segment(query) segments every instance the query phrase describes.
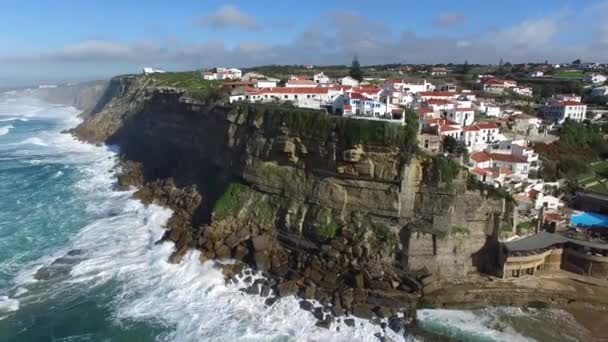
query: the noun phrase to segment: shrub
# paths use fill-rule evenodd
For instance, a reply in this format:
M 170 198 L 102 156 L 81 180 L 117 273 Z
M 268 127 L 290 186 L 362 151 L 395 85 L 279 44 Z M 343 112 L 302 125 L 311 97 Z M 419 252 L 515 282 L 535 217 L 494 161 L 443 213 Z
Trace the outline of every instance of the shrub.
M 221 219 L 228 217 L 232 213 L 237 209 L 242 207 L 243 202 L 242 195 L 247 189 L 245 185 L 238 183 L 230 183 L 226 190 L 214 204 L 213 210 L 214 214 L 214 218 Z

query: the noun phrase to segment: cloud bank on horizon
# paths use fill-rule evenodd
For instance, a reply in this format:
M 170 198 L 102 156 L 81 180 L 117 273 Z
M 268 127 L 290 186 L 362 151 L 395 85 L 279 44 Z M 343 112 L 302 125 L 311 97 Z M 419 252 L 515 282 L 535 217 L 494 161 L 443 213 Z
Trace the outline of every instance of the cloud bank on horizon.
M 196 34 L 185 37 L 166 29 L 152 30 L 144 37 L 107 38 L 101 33 L 96 37 L 77 37 L 20 51 L 0 47 L 0 79 L 39 78 L 80 78 L 109 76 L 117 73 L 136 72 L 144 65 L 176 70 L 210 67 L 219 65 L 244 67 L 271 64 L 348 64 L 353 55 L 358 55 L 363 64 L 402 63 L 459 63 L 466 60 L 470 63 L 496 63 L 500 59 L 514 63 L 528 61 L 545 61 L 563 62 L 578 59 L 608 62 L 608 2 L 587 1 L 560 6 L 549 6 L 551 10 L 536 14 L 521 13 L 520 19 L 507 24 L 501 17 L 500 7 L 494 13 L 469 11 L 465 8 L 453 11 L 428 9 L 429 26 L 422 29 L 406 25 L 406 21 L 418 12 L 403 14 L 403 24 L 379 15 L 368 15 L 354 7 L 347 9 L 327 9 L 301 21 L 298 11 L 274 13 L 275 18 L 262 17 L 259 11 L 248 11 L 244 7 L 230 4 L 218 5 L 203 13 L 183 14 L 180 18 L 182 27 L 190 32 L 202 32 L 199 39 Z M 481 28 L 476 24 L 481 14 L 495 18 L 492 25 Z M 159 24 L 150 16 L 150 27 Z

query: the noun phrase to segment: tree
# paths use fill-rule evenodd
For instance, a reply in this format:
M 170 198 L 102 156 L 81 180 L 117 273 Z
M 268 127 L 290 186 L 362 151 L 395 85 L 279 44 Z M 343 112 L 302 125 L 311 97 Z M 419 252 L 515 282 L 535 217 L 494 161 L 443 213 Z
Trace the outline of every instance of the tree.
M 461 73 L 464 74 L 468 74 L 470 71 L 470 66 L 467 59 L 465 61 L 461 69 Z
M 354 56 L 349 71 L 349 76 L 356 80 L 361 81 L 363 80 L 363 73 L 361 69 L 359 61 L 357 56 Z
M 570 64 L 576 65 L 580 65 L 581 64 L 581 60 L 579 59 L 577 59 L 575 60 Z
M 454 138 L 450 136 L 445 136 L 443 140 L 443 150 L 448 152 L 450 153 L 454 153 L 456 150 L 458 146 L 458 141 Z

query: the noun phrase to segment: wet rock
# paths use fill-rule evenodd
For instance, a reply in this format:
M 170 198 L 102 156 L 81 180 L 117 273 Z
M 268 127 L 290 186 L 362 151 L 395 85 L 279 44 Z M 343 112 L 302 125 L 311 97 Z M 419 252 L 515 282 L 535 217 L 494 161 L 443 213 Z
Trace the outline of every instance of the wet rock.
M 253 284 L 247 288 L 246 293 L 251 295 L 255 295 L 259 294 L 259 286 L 257 284 Z
M 278 297 L 270 297 L 265 300 L 265 305 L 268 306 L 272 306 L 277 300 L 278 302 Z
M 234 233 L 229 236 L 229 237 L 225 239 L 224 244 L 228 246 L 229 248 L 233 248 L 240 242 L 240 238 Z
M 315 286 L 307 286 L 304 291 L 304 295 L 303 293 L 304 298 L 310 299 L 315 298 L 316 288 Z
M 257 269 L 261 271 L 267 271 L 271 269 L 271 260 L 267 251 L 256 251 L 254 255 L 254 257 Z
M 344 319 L 344 323 L 348 326 L 350 327 L 354 327 L 355 325 L 355 320 L 351 318 L 346 318 L 348 319 Z
M 280 284 L 277 287 L 279 294 L 279 296 L 283 297 L 296 294 L 298 289 L 298 286 L 296 282 L 296 281 L 291 280 L 293 281 L 287 281 Z
M 320 320 L 322 321 L 318 321 L 315 325 L 318 327 L 322 328 L 329 329 L 331 325 L 331 321 L 329 320 Z
M 360 303 L 362 304 L 356 304 L 354 305 L 352 310 L 352 314 L 360 318 L 367 319 L 369 320 L 373 318 L 372 306 L 365 304 Z
M 242 245 L 237 245 L 234 249 L 233 253 L 233 257 L 236 259 L 241 261 L 245 261 L 246 260 L 249 253 L 249 249 L 246 247 Z
M 318 307 L 313 310 L 313 316 L 319 320 L 324 320 L 325 314 L 323 311 L 323 308 Z
M 397 333 L 401 333 L 404 330 L 406 323 L 404 319 L 396 316 L 391 316 L 388 320 L 388 327 L 392 330 Z
M 271 290 L 270 286 L 266 285 L 263 285 L 260 291 L 260 295 L 263 297 L 268 297 L 270 295 L 271 291 Z
M 389 308 L 382 306 L 381 306 L 373 309 L 373 311 L 378 317 L 383 318 L 387 318 L 391 316 L 392 314 L 392 310 Z
M 357 288 L 361 289 L 365 287 L 364 277 L 362 273 L 357 273 L 355 276 L 355 284 Z
M 307 311 L 312 311 L 314 308 L 313 304 L 311 302 L 304 300 L 303 300 L 299 302 L 299 304 L 300 308 Z
M 231 251 L 229 247 L 223 244 L 222 245 L 221 245 L 215 250 L 216 256 L 217 258 L 222 259 L 230 258 L 231 256 Z

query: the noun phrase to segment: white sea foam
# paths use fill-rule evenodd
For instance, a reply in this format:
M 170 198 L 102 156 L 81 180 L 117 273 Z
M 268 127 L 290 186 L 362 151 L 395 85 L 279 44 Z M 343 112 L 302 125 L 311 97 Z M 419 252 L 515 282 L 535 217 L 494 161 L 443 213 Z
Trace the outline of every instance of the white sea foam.
M 29 119 L 24 117 L 0 117 L 0 122 L 16 121 L 20 121 L 25 122 L 29 121 Z
M 0 314 L 16 311 L 19 309 L 19 302 L 17 299 L 13 299 L 9 298 L 6 296 L 0 296 Z
M 515 341 L 535 341 L 535 340 L 524 336 L 515 331 L 512 327 L 502 322 L 491 312 L 487 310 L 478 312 L 459 310 L 429 309 L 418 310 L 418 320 L 424 329 L 452 337 L 459 340 L 474 339 L 480 339 L 494 341 L 514 342 Z
M 0 136 L 8 134 L 10 130 L 14 128 L 14 126 L 12 125 L 8 125 L 4 126 L 0 126 Z

